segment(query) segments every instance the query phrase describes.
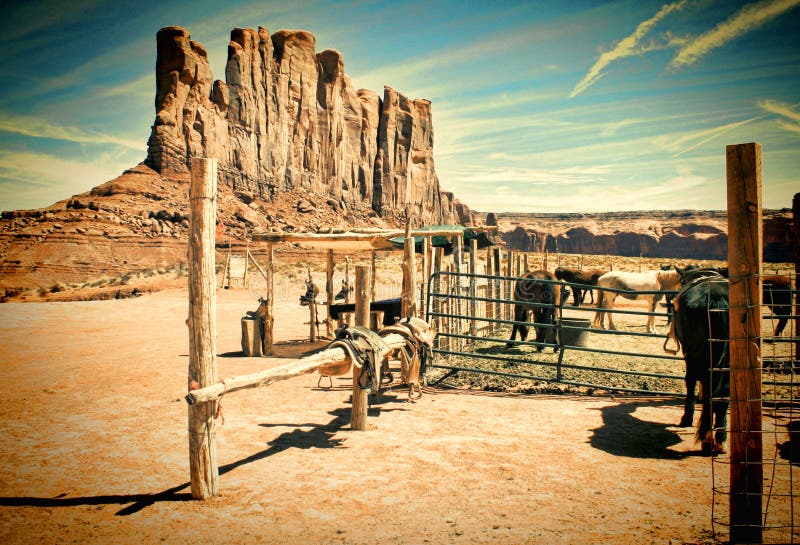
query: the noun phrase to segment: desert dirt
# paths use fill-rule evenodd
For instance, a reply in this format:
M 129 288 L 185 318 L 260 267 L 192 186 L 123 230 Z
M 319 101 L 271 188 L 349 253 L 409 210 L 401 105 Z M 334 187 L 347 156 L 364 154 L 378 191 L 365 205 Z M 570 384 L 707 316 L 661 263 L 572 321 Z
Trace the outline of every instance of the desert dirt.
M 0 396 L 0 542 L 5 543 L 505 543 L 711 543 L 712 463 L 701 456 L 691 429 L 674 427 L 681 415 L 680 399 L 565 395 L 524 395 L 427 386 L 421 399 L 411 404 L 404 388 L 393 388 L 371 407 L 368 432 L 349 430 L 351 377 L 333 378 L 333 388 L 320 387 L 316 373 L 231 394 L 222 398 L 224 424 L 216 427 L 220 496 L 207 501 L 192 501 L 189 491 L 186 382 L 188 364 L 187 291 L 175 288 L 125 300 L 0 304 L 0 344 L 7 383 Z M 217 291 L 217 364 L 221 378 L 262 370 L 325 345 L 307 345 L 308 314 L 293 295 L 276 302 L 276 357 L 241 358 L 239 319 L 256 305 L 254 296 L 246 289 Z

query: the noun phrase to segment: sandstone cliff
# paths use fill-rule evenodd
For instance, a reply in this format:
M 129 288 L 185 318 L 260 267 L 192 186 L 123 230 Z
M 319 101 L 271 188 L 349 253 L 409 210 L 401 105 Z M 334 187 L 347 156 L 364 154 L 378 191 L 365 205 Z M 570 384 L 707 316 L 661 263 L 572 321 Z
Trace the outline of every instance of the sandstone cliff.
M 490 213 L 485 215 L 486 223 L 497 223 L 502 238 L 510 249 L 541 252 L 545 251 L 578 254 L 592 254 L 660 258 L 678 258 L 720 260 L 727 260 L 727 214 L 723 211 L 640 211 L 580 214 Z M 791 219 L 787 211 L 764 210 L 764 260 L 770 262 L 786 262 L 791 260 L 790 227 Z M 485 217 L 483 213 L 475 213 L 479 221 Z
M 224 82 L 212 80 L 206 50 L 179 27 L 165 27 L 157 33 L 156 92 L 156 117 L 148 143 L 147 165 L 162 174 L 186 172 L 191 156 L 217 157 L 220 180 L 234 190 L 246 192 L 263 199 L 270 199 L 280 192 L 301 188 L 333 199 L 346 209 L 365 201 L 383 218 L 400 218 L 408 207 L 418 223 L 472 223 L 472 213 L 449 193 L 441 192 L 433 161 L 433 127 L 430 101 L 410 99 L 387 86 L 382 99 L 372 91 L 356 90 L 345 72 L 341 54 L 331 49 L 316 53 L 314 35 L 304 31 L 281 30 L 270 35 L 265 28 L 232 30 Z

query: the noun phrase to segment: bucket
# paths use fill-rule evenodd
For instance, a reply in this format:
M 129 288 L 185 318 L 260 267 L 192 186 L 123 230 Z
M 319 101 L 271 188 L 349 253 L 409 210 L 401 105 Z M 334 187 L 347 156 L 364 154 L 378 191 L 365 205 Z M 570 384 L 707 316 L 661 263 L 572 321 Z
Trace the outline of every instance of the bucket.
M 565 317 L 560 320 L 561 330 L 561 340 L 563 345 L 568 346 L 578 346 L 583 347 L 588 346 L 589 332 L 577 328 L 582 328 L 589 329 L 592 320 L 583 318 L 573 318 Z

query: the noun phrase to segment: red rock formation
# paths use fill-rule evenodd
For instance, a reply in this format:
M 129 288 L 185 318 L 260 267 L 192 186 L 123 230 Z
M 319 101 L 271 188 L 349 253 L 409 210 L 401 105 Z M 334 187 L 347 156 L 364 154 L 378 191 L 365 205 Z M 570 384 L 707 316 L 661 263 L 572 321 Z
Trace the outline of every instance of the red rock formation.
M 147 164 L 160 173 L 185 173 L 191 156 L 217 157 L 220 179 L 235 190 L 269 198 L 282 191 L 301 188 L 329 196 L 346 208 L 365 202 L 384 217 L 402 217 L 407 207 L 419 223 L 471 223 L 473 214 L 452 196 L 441 192 L 433 160 L 433 132 L 431 106 L 428 100 L 412 100 L 386 86 L 383 102 L 374 91 L 356 90 L 345 73 L 341 54 L 333 49 L 315 53 L 315 37 L 307 31 L 281 30 L 270 35 L 264 28 L 232 30 L 224 83 L 212 80 L 205 50 L 181 27 L 167 27 L 158 31 L 156 118 L 149 141 Z

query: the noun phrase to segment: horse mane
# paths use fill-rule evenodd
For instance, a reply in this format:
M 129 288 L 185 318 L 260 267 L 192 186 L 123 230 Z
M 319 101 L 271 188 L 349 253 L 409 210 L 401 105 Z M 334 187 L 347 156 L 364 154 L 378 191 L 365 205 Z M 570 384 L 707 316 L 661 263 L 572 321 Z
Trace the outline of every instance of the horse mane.
M 660 270 L 656 271 L 656 277 L 659 288 L 662 291 L 680 284 L 681 276 L 676 270 L 672 269 L 670 270 Z

